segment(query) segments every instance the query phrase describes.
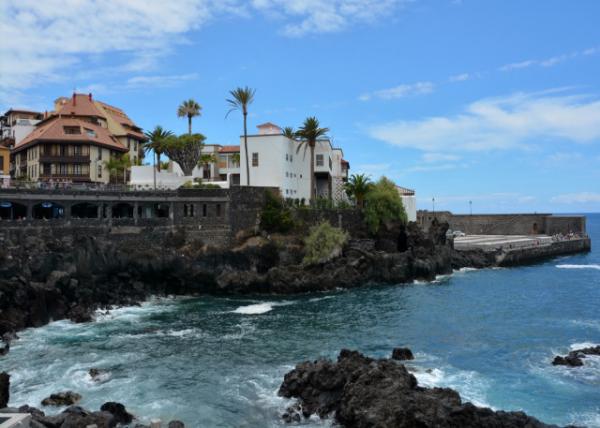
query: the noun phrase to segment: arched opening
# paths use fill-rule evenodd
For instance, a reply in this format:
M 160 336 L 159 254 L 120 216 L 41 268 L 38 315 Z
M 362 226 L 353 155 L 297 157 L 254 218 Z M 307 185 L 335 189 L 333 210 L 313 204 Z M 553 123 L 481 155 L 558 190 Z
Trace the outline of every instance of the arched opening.
M 112 207 L 112 217 L 115 218 L 133 218 L 133 211 L 134 209 L 132 205 L 127 203 L 118 203 Z
M 14 220 L 25 219 L 27 216 L 27 207 L 21 204 L 8 201 L 0 201 L 0 219 L 5 220 Z
M 538 227 L 537 223 L 533 223 L 532 232 L 532 234 L 536 234 L 540 233 L 538 231 Z
M 85 202 L 76 204 L 71 207 L 71 217 L 76 218 L 98 218 L 98 209 L 99 209 L 97 205 L 90 203 Z
M 33 219 L 58 219 L 64 217 L 64 206 L 60 205 L 53 202 L 42 202 L 33 206 Z
M 154 211 L 155 217 L 161 218 L 165 218 L 169 217 L 169 205 L 167 204 L 163 204 L 159 203 L 154 205 Z

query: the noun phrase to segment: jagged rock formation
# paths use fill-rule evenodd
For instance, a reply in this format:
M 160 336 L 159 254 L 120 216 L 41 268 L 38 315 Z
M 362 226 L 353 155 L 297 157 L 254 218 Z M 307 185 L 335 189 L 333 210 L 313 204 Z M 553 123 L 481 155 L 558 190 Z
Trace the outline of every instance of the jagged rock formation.
M 470 403 L 463 403 L 458 393 L 450 388 L 424 388 L 419 386 L 415 377 L 409 373 L 405 366 L 391 359 L 374 360 L 355 351 L 341 350 L 337 362 L 320 360 L 298 364 L 295 369 L 286 374 L 279 391 L 280 396 L 298 399 L 298 405 L 289 409 L 282 417 L 287 421 L 297 421 L 314 414 L 322 418 L 333 417 L 341 426 L 359 428 L 382 428 L 386 427 L 405 428 L 421 427 L 452 428 L 457 427 L 468 428 L 492 427 L 515 428 L 545 428 L 549 426 L 522 412 L 506 412 L 477 407 Z
M 570 367 L 579 367 L 584 365 L 583 359 L 584 359 L 589 355 L 593 355 L 600 356 L 600 345 L 597 346 L 584 348 L 571 351 L 567 355 L 563 356 L 555 356 L 552 362 L 553 365 L 562 365 Z
M 149 229 L 148 234 L 128 235 L 101 235 L 74 229 L 72 234 L 37 233 L 24 229 L 22 235 L 4 244 L 0 257 L 0 334 L 43 325 L 50 321 L 67 318 L 77 322 L 91 321 L 94 310 L 115 305 L 131 305 L 143 301 L 150 295 L 211 293 L 220 294 L 272 293 L 285 294 L 328 290 L 343 287 L 355 287 L 371 283 L 404 283 L 419 279 L 430 280 L 464 266 L 482 267 L 493 264 L 493 257 L 479 251 L 469 254 L 457 253 L 446 242 L 447 224 L 437 224 L 425 234 L 412 222 L 407 227 L 396 225 L 386 229 L 373 239 L 355 239 L 350 241 L 340 256 L 326 263 L 307 266 L 302 264 L 303 249 L 301 236 L 253 237 L 233 248 L 217 250 L 196 241 L 188 241 L 183 233 L 158 233 Z

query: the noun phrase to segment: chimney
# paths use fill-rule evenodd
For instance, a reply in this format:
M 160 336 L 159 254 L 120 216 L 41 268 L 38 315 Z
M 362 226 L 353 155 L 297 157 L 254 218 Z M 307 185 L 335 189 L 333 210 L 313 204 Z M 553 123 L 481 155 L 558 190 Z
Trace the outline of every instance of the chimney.
M 92 94 L 91 91 L 88 95 L 89 101 L 92 101 Z
M 75 92 L 73 92 L 72 101 L 72 105 L 75 106 L 76 106 L 76 96 Z

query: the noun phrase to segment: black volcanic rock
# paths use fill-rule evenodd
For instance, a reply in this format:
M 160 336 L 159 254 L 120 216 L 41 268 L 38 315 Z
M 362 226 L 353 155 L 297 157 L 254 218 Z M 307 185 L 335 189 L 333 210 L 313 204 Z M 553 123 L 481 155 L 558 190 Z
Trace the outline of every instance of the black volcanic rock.
M 126 424 L 131 423 L 133 419 L 133 415 L 127 412 L 125 407 L 123 404 L 115 402 L 107 402 L 102 405 L 100 409 L 102 411 L 111 413 L 117 423 Z
M 413 360 L 414 358 L 412 351 L 408 348 L 394 348 L 392 352 L 392 359 L 397 360 Z
M 416 378 L 401 364 L 391 359 L 374 360 L 355 351 L 342 350 L 336 362 L 320 360 L 298 364 L 295 369 L 286 374 L 278 395 L 299 400 L 299 407 L 288 409 L 282 418 L 291 421 L 301 413 L 305 417 L 315 414 L 323 418 L 332 415 L 340 426 L 358 428 L 407 428 L 420 427 L 452 428 L 459 427 L 470 428 L 491 427 L 514 428 L 544 428 L 551 427 L 522 412 L 505 412 L 477 407 L 469 403 L 463 403 L 457 391 L 446 388 L 419 388 Z
M 78 394 L 72 391 L 65 391 L 52 394 L 48 397 L 42 400 L 41 404 L 45 406 L 69 406 L 75 404 L 80 401 L 82 397 Z
M 301 235 L 278 236 L 271 239 L 254 237 L 232 248 L 217 249 L 198 245 L 185 239 L 169 240 L 167 234 L 150 229 L 143 234 L 116 236 L 72 228 L 46 234 L 28 228 L 4 241 L 12 256 L 0 259 L 0 335 L 10 334 L 23 328 L 41 326 L 52 320 L 69 319 L 75 322 L 90 322 L 96 310 L 116 305 L 130 305 L 138 303 L 153 295 L 233 294 L 289 294 L 357 287 L 368 283 L 397 284 L 411 282 L 415 279 L 433 280 L 436 275 L 452 273 L 452 269 L 469 266 L 480 267 L 493 265 L 493 257 L 482 253 L 465 254 L 456 252 L 445 241 L 446 223 L 437 224 L 425 234 L 414 222 L 407 225 L 387 225 L 378 236 L 351 240 L 338 257 L 323 264 L 306 266 L 301 263 L 303 252 Z
M 567 355 L 563 356 L 555 356 L 552 362 L 553 365 L 562 365 L 570 367 L 579 367 L 584 365 L 583 359 L 585 359 L 587 355 L 591 355 L 600 356 L 600 345 L 597 346 L 584 348 L 571 351 Z
M 3 371 L 0 375 L 0 408 L 4 408 L 8 405 L 10 394 L 9 396 L 10 384 L 10 375 Z

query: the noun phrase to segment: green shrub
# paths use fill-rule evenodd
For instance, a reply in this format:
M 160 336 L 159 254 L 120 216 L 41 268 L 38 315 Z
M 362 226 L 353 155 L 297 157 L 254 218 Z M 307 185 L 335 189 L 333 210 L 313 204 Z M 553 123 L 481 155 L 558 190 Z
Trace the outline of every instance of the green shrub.
M 309 234 L 305 239 L 305 256 L 303 260 L 303 264 L 309 264 L 322 263 L 330 260 L 340 255 L 344 244 L 348 241 L 348 234 L 340 228 L 334 227 L 328 222 L 325 221 L 315 226 L 311 227 Z
M 371 233 L 376 234 L 382 225 L 390 222 L 399 221 L 403 223 L 407 223 L 407 216 L 400 196 L 394 183 L 385 177 L 383 177 L 373 185 L 372 185 L 365 197 L 365 206 L 364 213 L 365 221 Z
M 268 190 L 266 193 L 266 198 L 265 205 L 261 214 L 260 225 L 261 229 L 268 232 L 277 232 L 284 233 L 289 231 L 294 227 L 294 223 L 290 209 L 286 205 L 283 199 L 277 194 Z

